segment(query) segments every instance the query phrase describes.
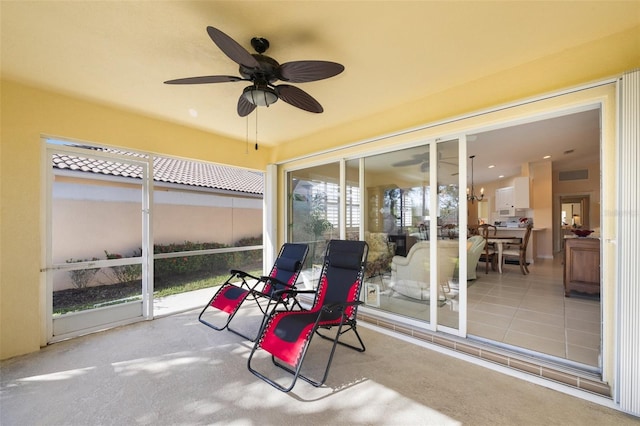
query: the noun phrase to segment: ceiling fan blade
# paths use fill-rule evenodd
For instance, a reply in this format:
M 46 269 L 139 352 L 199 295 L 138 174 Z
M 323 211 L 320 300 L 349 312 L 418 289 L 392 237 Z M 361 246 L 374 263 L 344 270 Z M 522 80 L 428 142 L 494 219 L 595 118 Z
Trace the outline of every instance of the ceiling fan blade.
M 237 111 L 240 117 L 244 117 L 250 114 L 256 107 L 257 106 L 253 104 L 247 100 L 246 99 L 242 93 L 239 98 L 237 106 Z
M 207 31 L 210 37 L 217 46 L 231 59 L 240 65 L 250 68 L 255 68 L 259 67 L 258 61 L 244 48 L 229 36 L 214 27 L 208 26 Z
M 420 163 L 424 162 L 428 163 L 429 157 L 429 153 L 427 152 L 427 153 L 412 154 L 412 159 L 400 161 L 392 164 L 393 167 L 401 167 L 420 164 Z
M 313 60 L 305 60 L 303 61 L 295 61 L 282 64 L 279 69 L 281 80 L 289 82 L 298 83 L 308 82 L 320 80 L 332 77 L 341 73 L 344 69 L 343 65 L 333 62 Z
M 421 162 L 422 164 L 423 160 L 416 158 L 417 159 L 406 160 L 398 162 L 392 164 L 392 167 L 402 167 L 420 164 Z
M 166 84 L 200 84 L 213 83 L 232 82 L 246 80 L 240 77 L 232 76 L 216 75 L 218 76 L 204 76 L 184 78 L 170 80 L 163 82 Z
M 274 87 L 280 99 L 289 104 L 304 110 L 315 113 L 323 113 L 323 107 L 311 96 L 302 90 L 294 86 L 288 85 L 280 85 Z

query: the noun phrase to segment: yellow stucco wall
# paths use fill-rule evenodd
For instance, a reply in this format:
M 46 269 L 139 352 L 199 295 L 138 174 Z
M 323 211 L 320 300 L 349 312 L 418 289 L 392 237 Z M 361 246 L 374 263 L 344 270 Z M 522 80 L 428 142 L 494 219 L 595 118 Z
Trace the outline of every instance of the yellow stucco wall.
M 43 205 L 42 190 L 41 135 L 49 135 L 101 144 L 243 167 L 264 170 L 270 154 L 268 147 L 245 154 L 245 143 L 170 123 L 4 80 L 1 86 L 1 168 L 0 295 L 0 355 L 2 359 L 37 350 L 43 343 L 41 329 L 44 300 L 44 289 L 40 281 Z
M 411 128 L 477 111 L 559 90 L 614 76 L 640 66 L 640 25 L 630 30 L 615 34 L 609 37 L 495 74 L 405 105 L 395 106 L 381 114 L 369 117 L 332 129 L 330 134 L 324 133 L 312 135 L 300 140 L 295 140 L 273 149 L 278 161 L 332 148 L 338 145 L 374 138 L 400 130 Z M 460 65 L 464 67 L 464 58 L 460 58 Z
M 40 281 L 42 230 L 41 146 L 40 137 L 44 134 L 157 153 L 263 170 L 268 162 L 276 162 L 454 116 L 524 98 L 616 75 L 640 65 L 640 27 L 549 57 L 437 94 L 421 101 L 394 108 L 386 113 L 353 122 L 327 132 L 296 140 L 272 150 L 266 147 L 244 155 L 245 143 L 124 111 L 3 80 L 1 89 L 0 218 L 0 359 L 38 350 L 43 341 L 41 328 L 43 323 L 44 290 Z M 281 183 L 278 201 L 282 204 L 282 187 Z

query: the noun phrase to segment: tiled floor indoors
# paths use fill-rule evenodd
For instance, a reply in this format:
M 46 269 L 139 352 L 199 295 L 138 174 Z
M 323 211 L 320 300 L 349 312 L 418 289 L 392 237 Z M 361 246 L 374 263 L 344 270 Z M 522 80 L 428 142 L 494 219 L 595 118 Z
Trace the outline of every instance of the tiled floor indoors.
M 468 289 L 468 334 L 566 359 L 594 367 L 598 367 L 601 336 L 600 305 L 599 298 L 575 293 L 568 298 L 564 297 L 562 274 L 562 263 L 558 260 L 538 259 L 530 268 L 531 274 L 524 276 L 516 265 L 505 265 L 502 275 L 492 271 L 487 274 L 478 274 L 478 278 Z
M 543 354 L 577 363 L 589 369 L 598 369 L 601 335 L 600 306 L 599 297 L 572 293 L 570 298 L 564 297 L 562 274 L 563 268 L 560 260 L 538 259 L 530 268 L 531 274 L 524 276 L 517 265 L 504 265 L 502 274 L 491 270 L 485 275 L 483 262 L 478 264 L 478 280 L 469 281 L 468 292 L 468 333 L 469 337 Z M 384 291 L 380 298 L 380 308 L 422 320 L 429 320 L 429 307 L 427 301 L 418 301 Z M 458 305 L 454 287 L 447 302 L 438 309 L 440 324 L 456 324 L 458 320 Z

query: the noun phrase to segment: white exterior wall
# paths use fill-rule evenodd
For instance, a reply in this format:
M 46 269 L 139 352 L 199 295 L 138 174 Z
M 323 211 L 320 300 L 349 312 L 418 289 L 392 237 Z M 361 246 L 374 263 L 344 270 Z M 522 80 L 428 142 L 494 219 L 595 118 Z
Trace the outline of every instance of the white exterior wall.
M 140 190 L 130 185 L 122 186 L 86 184 L 69 182 L 55 182 L 53 193 L 53 243 L 54 263 L 63 263 L 70 259 L 105 259 L 105 250 L 128 257 L 141 246 L 142 231 Z M 160 188 L 156 188 L 154 195 L 153 236 L 157 244 L 193 242 L 214 242 L 230 245 L 243 238 L 260 236 L 262 232 L 262 199 L 228 195 Z M 54 278 L 54 291 L 73 287 L 68 272 L 57 272 Z M 94 282 L 101 278 L 98 273 Z

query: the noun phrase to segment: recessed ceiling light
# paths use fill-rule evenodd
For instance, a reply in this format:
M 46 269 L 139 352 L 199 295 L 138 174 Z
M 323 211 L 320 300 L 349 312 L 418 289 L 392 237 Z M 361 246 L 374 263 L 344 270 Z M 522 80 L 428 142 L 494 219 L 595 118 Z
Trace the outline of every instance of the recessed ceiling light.
M 495 168 L 495 165 L 489 165 L 488 168 L 490 169 Z
M 504 178 L 504 175 L 499 175 L 498 178 Z
M 546 155 L 542 158 L 544 159 L 548 159 L 551 158 L 551 155 Z
M 188 111 L 190 116 L 195 117 L 199 116 L 198 115 L 198 111 L 195 109 L 194 108 L 190 108 Z

